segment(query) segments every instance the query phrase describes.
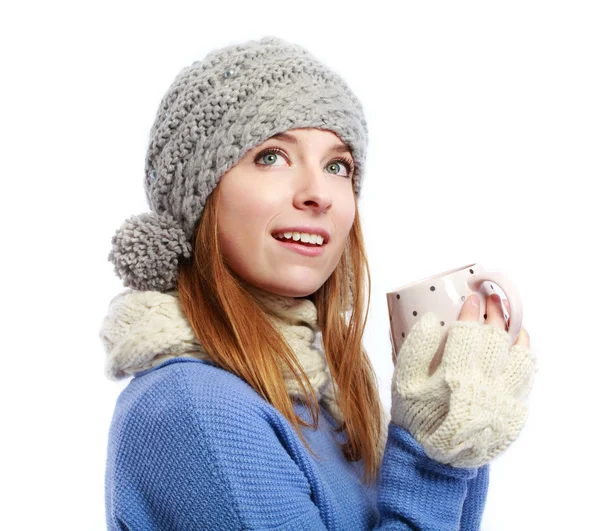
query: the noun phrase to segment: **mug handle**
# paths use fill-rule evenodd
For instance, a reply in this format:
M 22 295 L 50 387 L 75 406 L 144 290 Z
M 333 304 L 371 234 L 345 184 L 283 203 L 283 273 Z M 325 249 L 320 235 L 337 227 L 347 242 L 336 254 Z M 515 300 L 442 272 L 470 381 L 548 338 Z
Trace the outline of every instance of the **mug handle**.
M 478 292 L 481 284 L 486 281 L 490 281 L 498 285 L 506 295 L 509 303 L 510 321 L 508 332 L 511 339 L 511 345 L 515 343 L 522 325 L 522 305 L 520 296 L 514 284 L 507 278 L 499 273 L 487 272 L 480 273 L 482 274 L 472 276 L 467 283 L 473 291 Z

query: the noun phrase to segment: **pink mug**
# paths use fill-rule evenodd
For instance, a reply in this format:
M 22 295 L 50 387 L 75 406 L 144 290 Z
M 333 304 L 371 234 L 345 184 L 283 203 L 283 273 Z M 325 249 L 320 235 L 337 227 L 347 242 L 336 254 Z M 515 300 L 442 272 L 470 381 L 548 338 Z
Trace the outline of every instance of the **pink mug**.
M 452 322 L 457 321 L 465 300 L 473 293 L 480 297 L 480 323 L 483 323 L 486 310 L 486 300 L 488 295 L 498 291 L 496 286 L 505 294 L 509 304 L 510 324 L 508 331 L 512 345 L 516 340 L 522 326 L 522 305 L 518 291 L 508 279 L 499 273 L 486 272 L 480 264 L 471 264 L 416 281 L 387 293 L 387 300 L 390 323 L 390 338 L 392 343 L 394 363 L 405 338 L 414 324 L 427 312 L 434 312 L 440 319 L 441 326 L 447 328 Z M 442 349 L 447 337 L 446 332 L 441 343 Z M 509 315 L 504 314 L 505 322 L 507 322 Z

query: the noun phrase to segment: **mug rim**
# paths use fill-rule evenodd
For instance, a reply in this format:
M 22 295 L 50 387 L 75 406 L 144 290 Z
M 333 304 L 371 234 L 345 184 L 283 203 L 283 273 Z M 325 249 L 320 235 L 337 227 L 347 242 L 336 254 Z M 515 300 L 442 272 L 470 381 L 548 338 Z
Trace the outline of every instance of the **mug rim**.
M 416 284 L 420 284 L 428 280 L 435 279 L 440 279 L 466 269 L 480 265 L 477 263 L 472 263 L 467 265 L 462 266 L 423 278 L 412 282 L 406 285 L 400 287 L 390 292 L 387 292 L 387 295 L 391 295 L 410 288 Z

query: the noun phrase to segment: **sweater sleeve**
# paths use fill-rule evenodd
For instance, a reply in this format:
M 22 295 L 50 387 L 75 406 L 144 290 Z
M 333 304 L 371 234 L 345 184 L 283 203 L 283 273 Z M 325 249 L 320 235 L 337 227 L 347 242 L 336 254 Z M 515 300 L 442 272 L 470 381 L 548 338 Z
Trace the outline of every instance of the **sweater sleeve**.
M 478 469 L 476 477 L 468 481 L 467 494 L 462 511 L 460 531 L 466 531 L 477 530 L 480 528 L 484 507 L 486 502 L 489 480 L 489 473 L 490 465 L 488 464 Z
M 380 485 L 377 502 L 380 513 L 380 521 L 376 529 L 388 530 L 478 531 L 487 491 L 487 467 L 478 479 L 481 469 L 467 468 L 455 468 L 438 462 L 428 457 L 420 444 L 406 430 L 393 423 L 389 423 L 388 438 L 383 458 L 380 475 Z
M 332 506 L 324 485 L 320 485 L 311 460 L 284 417 L 230 389 L 217 385 L 204 391 L 201 402 L 191 399 L 195 392 L 184 377 L 170 380 L 143 393 L 125 398 L 117 409 L 110 433 L 106 477 L 106 514 L 108 529 L 184 530 L 274 530 L 321 531 L 341 528 L 329 517 L 336 512 L 352 513 L 353 507 Z M 368 529 L 387 530 L 454 530 L 471 531 L 479 520 L 482 504 L 477 502 L 481 488 L 475 480 L 471 499 L 470 482 L 477 478 L 477 469 L 456 469 L 429 459 L 416 441 L 400 427 L 390 424 L 387 443 L 376 493 L 378 521 L 372 521 Z M 467 498 L 470 511 L 461 524 L 461 514 Z

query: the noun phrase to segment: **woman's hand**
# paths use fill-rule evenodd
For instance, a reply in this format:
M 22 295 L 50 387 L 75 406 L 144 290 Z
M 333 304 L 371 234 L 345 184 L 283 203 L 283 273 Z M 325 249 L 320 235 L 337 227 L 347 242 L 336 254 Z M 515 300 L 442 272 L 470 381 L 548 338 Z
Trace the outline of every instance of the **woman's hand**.
M 484 324 L 479 323 L 479 301 L 466 300 L 458 320 L 449 326 L 447 340 L 441 352 L 442 327 L 436 315 L 431 312 L 425 314 L 411 329 L 397 357 L 392 384 L 392 421 L 408 430 L 421 444 L 429 456 L 443 463 L 459 467 L 480 467 L 502 452 L 516 439 L 524 424 L 527 414 L 526 400 L 531 388 L 535 371 L 535 359 L 529 348 L 529 336 L 523 327 L 515 344 L 511 346 L 497 295 L 492 295 L 486 302 L 486 316 Z
M 500 306 L 500 298 L 496 293 L 487 298 L 485 318 L 485 323 L 506 330 L 507 328 L 503 316 L 502 310 Z M 480 310 L 480 303 L 478 295 L 471 295 L 464 303 L 459 316 L 458 320 L 476 322 L 479 320 Z M 515 343 L 527 348 L 530 348 L 530 339 L 528 334 L 524 327 L 522 327 Z M 502 300 L 508 315 L 509 307 L 507 299 Z M 510 316 L 507 323 L 510 324 Z
M 499 305 L 500 298 L 497 294 L 493 294 L 487 298 L 486 305 L 486 312 L 484 315 L 484 324 L 488 324 L 507 331 L 510 324 L 509 306 L 507 298 L 502 300 L 507 315 L 509 316 L 506 322 L 504 321 L 503 312 Z M 458 318 L 459 321 L 474 322 L 478 322 L 480 314 L 480 303 L 478 295 L 471 295 L 464 303 Z M 530 348 L 530 337 L 523 325 L 515 342 L 516 345 L 520 345 L 526 348 Z M 430 374 L 432 374 L 441 361 L 441 356 L 442 352 L 438 352 L 438 356 L 433 359 L 430 368 Z

